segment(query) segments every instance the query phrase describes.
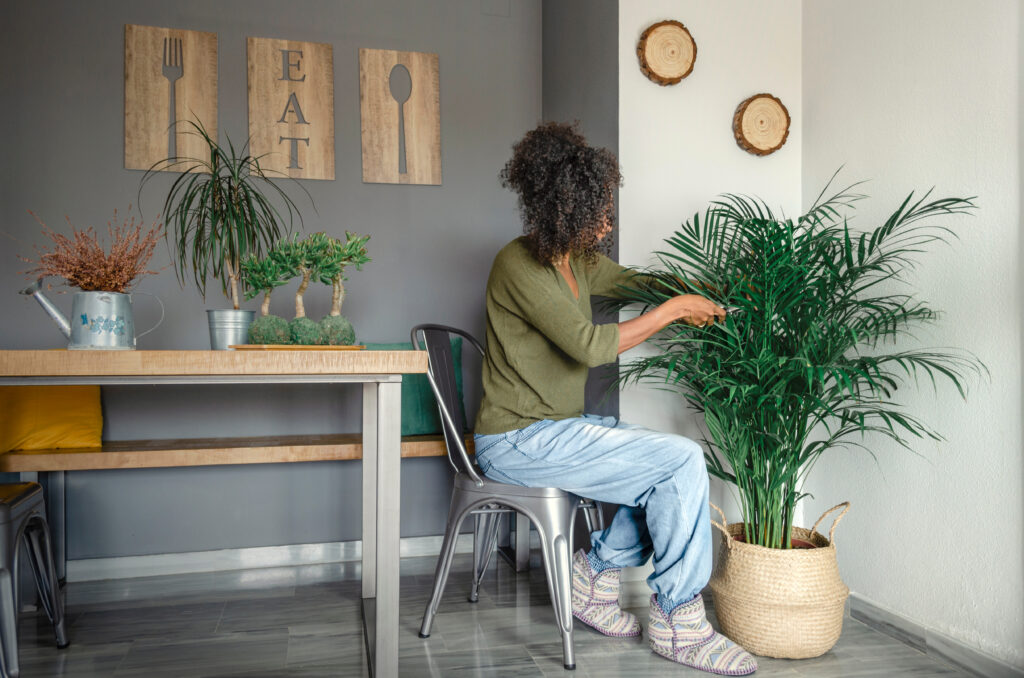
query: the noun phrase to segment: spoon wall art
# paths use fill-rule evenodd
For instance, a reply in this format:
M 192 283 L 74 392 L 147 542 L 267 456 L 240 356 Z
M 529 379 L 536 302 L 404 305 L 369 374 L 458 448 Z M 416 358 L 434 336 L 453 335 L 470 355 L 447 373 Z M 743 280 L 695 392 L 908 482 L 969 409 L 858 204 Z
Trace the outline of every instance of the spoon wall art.
M 400 64 L 396 64 L 391 71 L 389 79 L 389 88 L 391 94 L 398 104 L 398 167 L 399 174 L 407 174 L 406 141 L 404 119 L 404 104 L 410 97 L 412 89 L 411 77 L 407 68 Z
M 386 50 L 359 49 L 363 181 L 367 183 L 385 183 L 441 185 L 441 154 L 439 76 L 439 59 L 437 54 Z

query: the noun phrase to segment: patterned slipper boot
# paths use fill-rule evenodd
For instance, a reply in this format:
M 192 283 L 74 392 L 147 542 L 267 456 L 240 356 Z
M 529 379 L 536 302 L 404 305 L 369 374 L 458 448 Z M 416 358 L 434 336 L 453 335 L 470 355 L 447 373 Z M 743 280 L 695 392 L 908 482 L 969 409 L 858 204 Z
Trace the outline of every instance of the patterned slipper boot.
M 621 609 L 619 605 L 620 568 L 607 569 L 598 573 L 594 572 L 584 551 L 580 550 L 574 555 L 572 578 L 572 605 L 573 615 L 581 621 L 607 636 L 622 637 L 635 637 L 641 634 L 640 624 L 636 616 Z
M 650 645 L 654 652 L 678 663 L 712 673 L 730 676 L 742 676 L 754 673 L 758 667 L 755 659 L 742 648 L 713 629 L 706 618 L 702 596 L 698 594 L 694 599 L 675 608 L 669 618 L 658 603 L 656 594 L 651 597 L 648 633 Z

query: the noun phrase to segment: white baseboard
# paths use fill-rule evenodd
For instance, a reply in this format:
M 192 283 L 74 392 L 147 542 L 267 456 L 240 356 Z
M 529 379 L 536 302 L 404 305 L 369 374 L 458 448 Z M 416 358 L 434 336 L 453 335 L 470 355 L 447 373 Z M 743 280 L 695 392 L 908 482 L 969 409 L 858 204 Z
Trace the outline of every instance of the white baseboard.
M 652 592 L 647 583 L 647 577 L 654 572 L 653 563 L 649 561 L 644 566 L 623 568 L 620 578 L 620 605 L 627 608 L 647 607 Z
M 625 608 L 646 608 L 649 604 L 650 599 L 652 592 L 645 579 L 624 580 L 621 581 L 620 596 L 620 605 Z
M 361 541 L 338 542 L 230 549 L 181 553 L 72 560 L 67 562 L 67 581 L 74 582 L 245 569 L 295 566 L 357 561 L 361 559 Z M 443 536 L 402 538 L 400 549 L 401 557 L 435 556 L 440 552 Z M 457 542 L 456 553 L 472 553 L 472 534 L 461 534 Z
M 961 641 L 923 626 L 894 612 L 885 609 L 867 600 L 855 593 L 851 593 L 849 600 L 850 616 L 883 633 L 899 640 L 928 655 L 935 657 L 967 672 L 983 678 L 1024 678 L 1024 668 L 1014 666 L 967 645 Z
M 1024 668 L 1013 666 L 949 636 L 924 627 L 902 616 L 875 605 L 852 592 L 847 602 L 847 612 L 849 616 L 924 653 L 981 678 L 1024 678 Z M 647 607 L 652 592 L 644 579 L 626 577 L 624 572 L 621 584 L 620 603 L 625 608 Z M 705 597 L 710 598 L 710 592 L 705 592 Z

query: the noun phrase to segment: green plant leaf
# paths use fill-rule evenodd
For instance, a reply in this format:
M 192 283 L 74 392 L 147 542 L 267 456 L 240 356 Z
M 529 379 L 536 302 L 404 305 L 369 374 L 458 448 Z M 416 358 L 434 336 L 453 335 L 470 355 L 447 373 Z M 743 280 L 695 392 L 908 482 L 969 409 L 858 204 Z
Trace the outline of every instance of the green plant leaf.
M 302 218 L 294 201 L 259 164 L 259 158 L 246 154 L 248 141 L 238 150 L 228 137 L 222 146 L 198 123 L 189 120 L 190 133 L 201 138 L 210 154 L 203 158 L 173 157 L 156 163 L 143 176 L 138 192 L 161 171 L 183 171 L 172 184 L 164 203 L 163 213 L 167 227 L 165 235 L 170 246 L 172 262 L 180 285 L 190 278 L 205 298 L 208 278 L 217 279 L 226 295 L 229 289 L 229 275 L 250 253 L 261 257 L 291 230 L 295 217 Z M 252 287 L 243 276 L 242 287 L 247 297 L 251 298 Z M 292 186 L 297 186 L 310 197 L 308 191 L 294 179 Z
M 938 313 L 908 291 L 911 269 L 931 246 L 948 242 L 957 236 L 941 219 L 975 210 L 973 199 L 908 195 L 879 226 L 855 231 L 848 222 L 849 213 L 864 196 L 855 191 L 859 184 L 832 190 L 835 174 L 808 212 L 792 221 L 774 213 L 763 201 L 733 194 L 720 197 L 667 238 L 656 264 L 644 272 L 651 283 L 623 289 L 621 305 L 636 304 L 649 309 L 680 293 L 698 293 L 739 311 L 704 329 L 675 322 L 649 341 L 656 353 L 623 365 L 619 382 L 647 382 L 681 393 L 689 407 L 705 415 L 708 473 L 736 485 L 749 540 L 766 546 L 787 548 L 795 504 L 805 495 L 800 483 L 824 453 L 847 447 L 871 450 L 865 435 L 883 436 L 912 451 L 911 440 L 941 437 L 892 399 L 899 389 L 918 384 L 922 378 L 937 388 L 940 381 L 949 382 L 965 398 L 968 377 L 986 372 L 979 360 L 961 351 L 905 347 L 915 329 L 936 320 Z M 900 341 L 900 350 L 884 350 Z

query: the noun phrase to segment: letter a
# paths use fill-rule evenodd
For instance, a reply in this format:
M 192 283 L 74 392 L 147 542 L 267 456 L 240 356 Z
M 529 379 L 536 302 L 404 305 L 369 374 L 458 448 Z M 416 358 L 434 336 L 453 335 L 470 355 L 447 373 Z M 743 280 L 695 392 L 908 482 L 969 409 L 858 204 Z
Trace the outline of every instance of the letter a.
M 278 122 L 283 123 L 287 122 L 286 118 L 289 113 L 290 112 L 296 115 L 298 124 L 309 124 L 305 119 L 295 93 L 294 92 L 290 94 L 287 104 Z

